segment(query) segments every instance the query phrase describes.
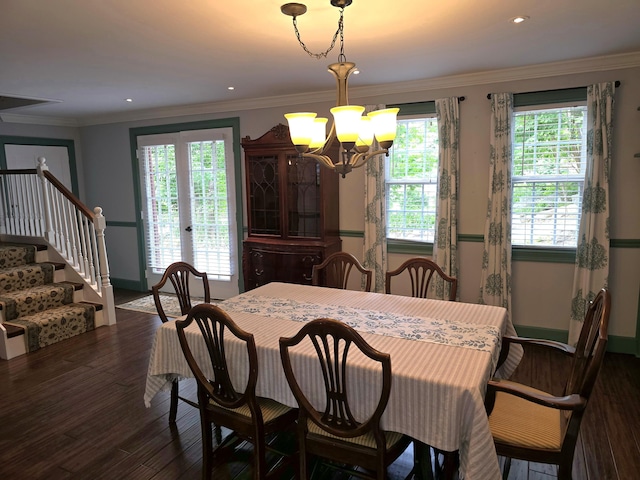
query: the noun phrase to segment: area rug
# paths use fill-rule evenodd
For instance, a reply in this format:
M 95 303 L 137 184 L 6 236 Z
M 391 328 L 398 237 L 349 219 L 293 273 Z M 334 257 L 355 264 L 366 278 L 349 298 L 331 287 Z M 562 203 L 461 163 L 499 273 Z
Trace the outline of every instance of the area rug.
M 116 306 L 118 308 L 153 314 L 157 314 L 157 310 L 155 304 L 152 294 L 135 300 L 124 303 Z M 160 293 L 160 299 L 167 317 L 178 317 L 182 315 L 177 297 L 174 295 Z M 203 303 L 203 299 L 192 299 L 192 305 Z

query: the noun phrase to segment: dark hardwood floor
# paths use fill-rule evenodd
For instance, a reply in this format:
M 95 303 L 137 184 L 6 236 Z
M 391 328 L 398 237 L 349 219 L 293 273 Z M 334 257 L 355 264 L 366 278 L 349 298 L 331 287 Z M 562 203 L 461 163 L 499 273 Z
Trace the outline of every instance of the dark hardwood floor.
M 96 330 L 9 361 L 0 360 L 0 480 L 43 479 L 154 479 L 200 479 L 201 456 L 198 412 L 181 402 L 175 427 L 168 424 L 169 396 L 167 391 L 157 395 L 149 409 L 144 406 L 143 395 L 149 354 L 155 329 L 161 324 L 158 316 L 117 309 L 117 325 Z M 574 480 L 632 479 L 640 477 L 640 359 L 628 355 L 608 354 L 582 425 L 581 439 L 576 452 Z M 545 384 L 555 369 L 555 359 L 530 351 L 516 373 L 518 378 L 535 380 Z M 555 478 L 555 468 L 515 461 L 509 478 L 515 480 L 547 480 Z M 238 460 L 218 469 L 214 478 L 249 478 L 245 463 Z M 403 478 L 412 463 L 412 452 L 407 452 L 390 471 L 390 479 Z M 195 397 L 195 386 L 193 381 L 181 382 L 181 393 Z M 116 303 L 121 303 L 142 294 L 117 291 Z M 247 457 L 239 454 L 237 460 Z

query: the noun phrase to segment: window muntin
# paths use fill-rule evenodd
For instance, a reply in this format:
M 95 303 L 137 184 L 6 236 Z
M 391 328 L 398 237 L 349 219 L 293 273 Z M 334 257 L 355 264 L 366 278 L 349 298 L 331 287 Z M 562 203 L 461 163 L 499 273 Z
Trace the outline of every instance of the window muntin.
M 433 242 L 435 229 L 437 184 L 438 174 L 438 138 L 437 119 L 435 115 L 416 118 L 397 119 L 397 136 L 386 160 L 387 238 L 410 240 L 424 242 Z
M 586 105 L 567 107 L 530 109 L 514 112 L 512 183 L 512 244 L 526 246 L 563 247 L 575 247 L 577 244 L 586 161 Z

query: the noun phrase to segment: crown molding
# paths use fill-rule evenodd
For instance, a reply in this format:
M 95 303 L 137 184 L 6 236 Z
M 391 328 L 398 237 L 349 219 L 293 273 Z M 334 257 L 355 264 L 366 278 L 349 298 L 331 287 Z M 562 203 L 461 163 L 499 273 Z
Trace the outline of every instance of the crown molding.
M 413 81 L 355 87 L 350 88 L 349 94 L 353 97 L 364 97 L 401 93 L 407 93 L 447 88 L 455 88 L 513 81 L 604 71 L 610 71 L 640 66 L 640 51 L 629 53 L 579 59 L 511 68 L 432 78 Z M 76 119 L 49 117 L 36 117 L 25 115 L 0 115 L 0 119 L 5 122 L 68 126 L 86 126 L 113 123 L 139 121 L 173 117 L 220 113 L 226 113 L 331 101 L 335 100 L 335 89 L 316 92 L 197 104 L 166 108 L 157 108 L 124 113 L 80 118 Z
M 640 51 L 631 53 L 571 60 L 558 62 L 531 65 L 498 70 L 494 70 L 442 77 L 390 84 L 385 86 L 384 93 L 406 93 L 444 88 L 475 86 L 480 85 L 513 81 L 552 77 L 602 71 L 610 71 L 628 68 L 640 67 Z M 380 95 L 380 85 L 350 89 L 350 94 L 357 93 L 363 96 Z
M 81 126 L 81 123 L 77 120 L 79 119 L 62 117 L 39 116 L 33 115 L 11 114 L 0 114 L 0 122 L 7 123 L 32 124 L 53 126 L 76 127 Z

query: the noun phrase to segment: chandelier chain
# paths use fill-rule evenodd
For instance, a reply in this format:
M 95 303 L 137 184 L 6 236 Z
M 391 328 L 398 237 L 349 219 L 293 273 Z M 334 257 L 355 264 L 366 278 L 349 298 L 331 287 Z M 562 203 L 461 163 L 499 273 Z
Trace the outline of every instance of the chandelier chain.
M 317 53 L 311 52 L 301 38 L 301 35 L 297 26 L 297 17 L 293 15 L 293 25 L 298 42 L 305 52 L 310 56 L 317 59 L 326 58 L 334 47 L 339 34 L 340 36 L 340 52 L 339 61 L 345 61 L 346 57 L 344 55 L 344 44 L 343 19 L 344 7 L 340 7 L 340 16 L 337 29 L 334 35 L 331 43 L 328 49 L 323 52 Z

